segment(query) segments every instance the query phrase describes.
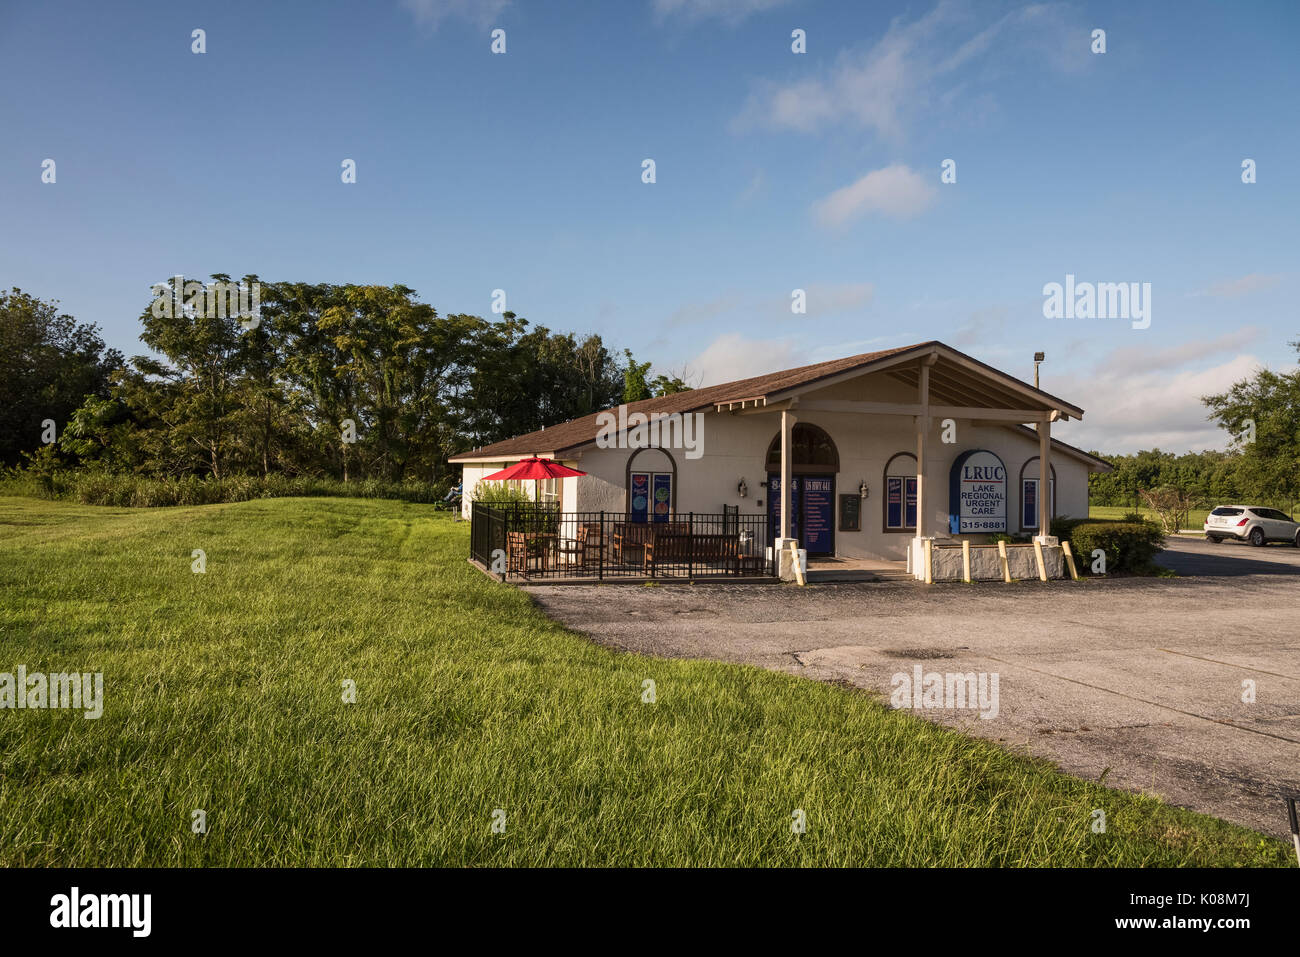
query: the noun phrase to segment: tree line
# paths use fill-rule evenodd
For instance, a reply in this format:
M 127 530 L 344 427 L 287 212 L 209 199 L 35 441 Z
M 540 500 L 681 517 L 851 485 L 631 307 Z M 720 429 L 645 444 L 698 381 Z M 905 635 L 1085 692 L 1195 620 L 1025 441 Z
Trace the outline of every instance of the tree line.
M 1096 453 L 1112 465 L 1114 472 L 1090 475 L 1090 500 L 1093 505 L 1134 506 L 1141 503 L 1143 491 L 1173 490 L 1204 506 L 1234 501 L 1268 505 L 1285 509 L 1300 501 L 1300 370 L 1280 373 L 1261 368 L 1222 393 L 1202 397 L 1210 418 L 1231 436 L 1232 443 L 1227 451 L 1206 451 L 1177 454 L 1154 449 L 1121 456 Z M 1300 353 L 1300 341 L 1290 345 Z
M 0 464 L 40 468 L 92 469 L 165 478 L 282 474 L 452 484 L 451 455 L 640 398 L 688 388 L 679 376 L 659 376 L 647 382 L 648 363 L 637 363 L 627 349 L 621 364 L 599 336 L 558 333 L 509 312 L 492 321 L 468 314 L 441 315 L 407 286 L 265 283 L 246 275 L 238 283 L 260 289 L 260 306 L 250 318 L 202 299 L 175 300 L 164 286 L 140 314 L 141 340 L 154 354 L 125 358 L 105 345 L 96 326 L 77 322 L 56 306 L 15 289 L 0 295 Z M 228 274 L 213 274 L 213 281 L 233 285 Z
M 679 375 L 650 376 L 650 367 L 624 348 L 621 362 L 597 335 L 558 333 L 508 312 L 493 321 L 467 314 L 441 315 L 407 286 L 262 282 L 247 275 L 238 282 L 261 290 L 256 322 L 197 298 L 193 304 L 155 297 L 140 313 L 141 340 L 154 354 L 130 357 L 106 346 L 97 329 L 18 289 L 0 295 L 0 465 L 99 471 L 165 478 L 279 475 L 453 484 L 456 472 L 445 461 L 457 453 L 629 402 L 690 388 Z M 1229 450 L 1173 454 L 1155 449 L 1122 456 L 1097 452 L 1115 471 L 1089 477 L 1092 504 L 1136 507 L 1144 491 L 1170 488 L 1205 503 L 1247 499 L 1270 504 L 1300 502 L 1300 372 L 1280 373 L 1262 369 L 1221 394 L 1203 397 L 1208 413 L 1234 440 Z M 226 274 L 213 274 L 214 282 L 235 285 Z

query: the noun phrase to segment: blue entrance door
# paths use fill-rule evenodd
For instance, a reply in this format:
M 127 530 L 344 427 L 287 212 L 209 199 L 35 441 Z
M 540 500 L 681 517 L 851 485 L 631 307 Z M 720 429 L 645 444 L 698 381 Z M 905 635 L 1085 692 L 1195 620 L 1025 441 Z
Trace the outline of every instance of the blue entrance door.
M 834 476 L 804 476 L 801 481 L 800 507 L 801 547 L 805 547 L 810 555 L 828 555 L 834 553 Z

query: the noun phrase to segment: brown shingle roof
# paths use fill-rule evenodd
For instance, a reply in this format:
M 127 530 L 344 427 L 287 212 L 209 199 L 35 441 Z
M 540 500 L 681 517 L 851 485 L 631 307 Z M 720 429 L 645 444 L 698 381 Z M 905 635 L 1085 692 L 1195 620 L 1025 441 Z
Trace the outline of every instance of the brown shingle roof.
M 808 384 L 890 357 L 913 351 L 921 352 L 937 346 L 964 355 L 934 340 L 901 347 L 856 355 L 626 404 L 628 412 L 673 414 L 711 409 L 718 403 L 763 397 Z M 453 463 L 484 458 L 505 458 L 549 453 L 554 455 L 593 442 L 599 430 L 597 419 L 601 412 L 589 415 L 453 456 L 448 461 Z M 1013 378 L 987 366 L 994 373 L 1007 379 Z M 1048 394 L 1039 392 L 1045 399 L 1060 403 Z M 1019 383 L 1032 392 L 1032 387 Z

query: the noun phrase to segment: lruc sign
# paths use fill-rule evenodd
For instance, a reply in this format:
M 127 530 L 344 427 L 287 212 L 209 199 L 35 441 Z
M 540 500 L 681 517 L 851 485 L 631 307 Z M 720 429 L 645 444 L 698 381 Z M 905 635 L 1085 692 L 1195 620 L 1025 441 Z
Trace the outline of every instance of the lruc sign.
M 972 450 L 961 453 L 954 462 L 950 474 L 949 531 L 954 534 L 1007 532 L 1007 501 L 1008 479 L 1006 467 L 997 455 L 987 450 Z

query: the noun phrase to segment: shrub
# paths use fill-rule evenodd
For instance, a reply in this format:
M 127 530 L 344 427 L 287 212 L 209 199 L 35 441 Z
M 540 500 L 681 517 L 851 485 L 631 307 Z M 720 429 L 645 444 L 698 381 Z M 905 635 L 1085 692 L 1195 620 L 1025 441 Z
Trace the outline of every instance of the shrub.
M 1056 517 L 1051 520 L 1049 528 L 1049 534 L 1063 541 L 1070 540 L 1074 529 L 1081 524 L 1088 522 L 1087 518 L 1063 517 Z
M 1102 549 L 1105 555 L 1107 572 L 1148 575 L 1158 571 L 1152 559 L 1163 548 L 1164 536 L 1159 528 L 1148 522 L 1125 523 L 1081 522 L 1072 529 L 1070 540 L 1081 570 L 1090 570 L 1093 550 Z
M 475 486 L 473 492 L 473 501 L 488 504 L 530 504 L 532 500 L 522 489 L 516 489 L 503 482 L 495 481 L 490 482 L 480 481 Z
M 1025 533 L 993 533 L 988 535 L 988 540 L 986 544 L 995 545 L 1001 542 L 1005 542 L 1009 544 L 1025 544 L 1032 541 L 1032 535 Z
M 1189 522 L 1189 513 L 1195 501 L 1191 494 L 1176 486 L 1163 486 L 1159 488 L 1141 491 L 1141 497 L 1147 508 L 1156 514 L 1158 522 L 1166 532 L 1176 532 L 1180 529 L 1186 527 Z

